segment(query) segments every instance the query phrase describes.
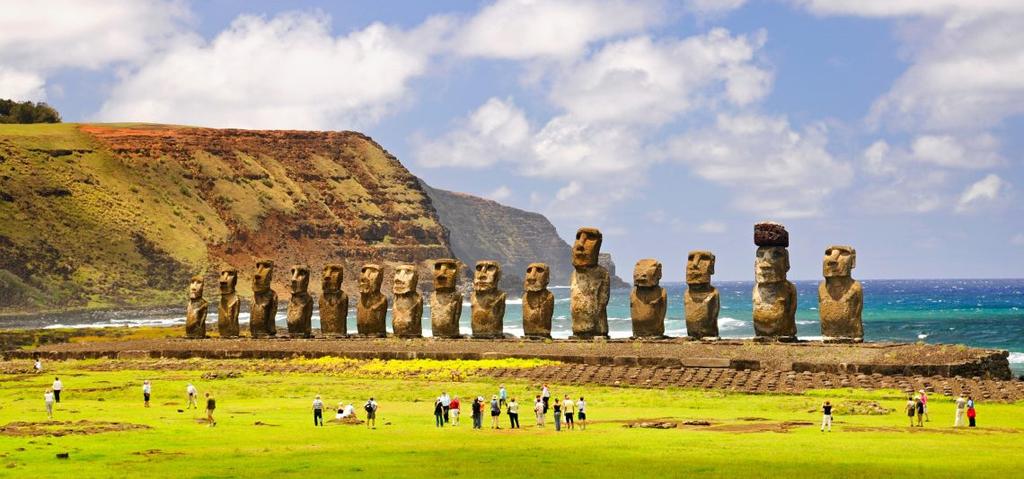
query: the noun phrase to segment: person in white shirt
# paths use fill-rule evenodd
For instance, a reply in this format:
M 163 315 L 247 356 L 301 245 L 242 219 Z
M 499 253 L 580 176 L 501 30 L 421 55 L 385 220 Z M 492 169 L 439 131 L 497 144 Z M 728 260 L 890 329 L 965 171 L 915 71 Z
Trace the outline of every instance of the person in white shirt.
M 335 419 L 340 420 L 350 417 L 354 417 L 354 406 L 350 403 L 343 406 L 343 403 L 339 403 L 338 412 Z
M 197 398 L 198 400 L 198 393 L 197 389 L 193 384 L 189 383 L 186 388 L 187 396 L 187 409 L 193 407 L 198 409 Z
M 964 427 L 964 417 L 966 409 L 966 401 L 962 394 L 955 400 L 955 418 L 954 427 Z
M 565 395 L 562 405 L 563 413 L 564 418 L 566 427 L 571 430 L 574 429 L 574 412 L 575 404 L 568 395 Z
M 370 397 L 366 404 L 364 405 L 364 409 L 367 414 L 367 428 L 375 428 L 375 423 L 376 413 L 379 407 L 378 403 L 374 399 L 373 397 Z
M 150 407 L 151 389 L 151 385 L 149 380 L 144 380 L 142 388 L 143 393 L 144 397 L 144 407 Z
M 581 396 L 579 400 L 576 404 L 577 420 L 580 424 L 581 430 L 585 430 L 586 424 L 586 419 L 585 402 L 583 397 Z
M 48 419 L 53 419 L 53 415 L 54 395 L 52 390 L 48 389 L 44 394 L 44 401 Z
M 60 404 L 60 396 L 62 389 L 62 383 L 59 378 L 60 377 L 56 377 L 52 385 L 52 389 L 54 394 L 55 402 Z
M 535 400 L 534 408 L 536 417 L 536 422 L 538 427 L 544 427 L 544 422 L 546 403 L 542 400 L 541 396 L 538 395 Z
M 316 395 L 312 403 L 312 406 L 314 418 L 314 426 L 323 426 L 323 409 L 324 405 L 320 395 Z
M 449 416 L 451 400 L 450 396 L 446 392 L 442 392 L 440 399 L 441 404 L 443 411 L 443 417 L 444 423 L 449 423 Z
M 550 392 L 547 384 L 544 384 L 542 388 L 541 397 L 543 404 L 543 413 L 546 414 L 548 410 L 549 406 L 550 396 Z
M 42 371 L 42 366 L 41 359 L 37 358 L 36 357 L 34 364 L 34 369 L 36 373 L 41 373 Z

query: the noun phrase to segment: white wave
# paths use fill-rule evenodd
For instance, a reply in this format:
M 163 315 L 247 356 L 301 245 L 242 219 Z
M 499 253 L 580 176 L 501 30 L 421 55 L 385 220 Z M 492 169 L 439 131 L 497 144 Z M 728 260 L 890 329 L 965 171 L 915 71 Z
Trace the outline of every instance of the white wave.
M 555 300 L 556 303 L 564 302 L 568 302 L 572 299 L 570 298 L 560 298 Z
M 926 339 L 929 335 L 925 333 L 921 333 L 917 335 L 917 338 L 920 340 Z
M 720 317 L 718 322 L 720 330 L 731 330 L 743 328 L 748 327 L 750 323 L 733 318 L 729 317 Z
M 1020 352 L 1014 352 L 1010 351 L 1008 358 L 1008 362 L 1016 364 L 1024 364 L 1024 353 Z
M 514 298 L 512 299 L 506 299 L 506 304 L 516 304 L 521 305 L 523 302 L 522 298 Z
M 568 289 L 571 287 L 567 285 L 558 285 L 556 286 L 548 286 L 548 289 Z
M 801 325 L 818 324 L 818 321 L 806 320 L 802 321 L 796 321 L 797 326 L 798 325 Z

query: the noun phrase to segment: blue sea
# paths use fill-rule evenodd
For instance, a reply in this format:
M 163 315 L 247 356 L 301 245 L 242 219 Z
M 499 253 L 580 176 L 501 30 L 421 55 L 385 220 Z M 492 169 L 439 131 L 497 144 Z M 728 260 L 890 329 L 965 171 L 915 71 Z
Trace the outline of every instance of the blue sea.
M 994 280 L 863 280 L 865 303 L 863 315 L 866 341 L 891 341 L 960 344 L 979 347 L 1006 349 L 1011 352 L 1010 361 L 1017 374 L 1024 373 L 1024 279 Z M 752 337 L 751 308 L 752 281 L 714 283 L 721 295 L 720 334 L 726 338 Z M 105 319 L 72 323 L 50 324 L 45 327 L 141 326 L 150 325 L 184 325 L 183 313 L 163 314 L 122 312 Z M 817 305 L 817 281 L 795 281 L 798 291 L 797 325 L 799 337 L 803 339 L 821 339 Z M 631 336 L 629 289 L 614 290 L 608 306 L 610 336 L 619 338 Z M 665 331 L 671 336 L 685 336 L 682 295 L 686 287 L 684 283 L 667 283 L 669 302 Z M 554 338 L 566 338 L 572 333 L 567 286 L 551 286 L 556 298 L 553 326 Z M 504 331 L 518 336 L 522 334 L 520 298 L 510 298 L 507 303 Z M 470 334 L 468 294 L 462 316 L 462 331 Z M 424 313 L 424 335 L 430 335 L 429 308 Z M 280 328 L 285 328 L 285 311 L 279 311 L 277 319 Z M 354 330 L 354 310 L 349 315 L 349 331 Z M 318 315 L 314 312 L 313 325 L 319 327 Z M 247 311 L 239 319 L 244 323 L 248 322 Z M 215 308 L 208 321 L 215 324 Z

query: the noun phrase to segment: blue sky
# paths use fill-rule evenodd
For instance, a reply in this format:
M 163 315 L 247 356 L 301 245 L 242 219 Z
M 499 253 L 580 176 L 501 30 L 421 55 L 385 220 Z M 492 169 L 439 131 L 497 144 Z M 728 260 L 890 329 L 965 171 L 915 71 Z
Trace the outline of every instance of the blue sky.
M 567 240 L 579 225 L 598 226 L 625 277 L 637 259 L 653 256 L 664 263 L 665 280 L 681 280 L 688 249 L 716 251 L 718 280 L 752 278 L 752 223 L 767 218 L 785 223 L 791 234 L 792 279 L 818 278 L 823 250 L 830 244 L 849 244 L 858 248 L 857 278 L 1024 277 L 1024 223 L 1020 198 L 1024 89 L 1024 3 L 1011 1 L 807 0 L 544 1 L 506 0 L 483 2 L 120 2 L 56 1 L 32 3 L 0 1 L 0 97 L 48 101 L 70 121 L 151 121 L 217 127 L 358 130 L 371 135 L 419 176 L 436 187 L 472 193 L 548 216 Z

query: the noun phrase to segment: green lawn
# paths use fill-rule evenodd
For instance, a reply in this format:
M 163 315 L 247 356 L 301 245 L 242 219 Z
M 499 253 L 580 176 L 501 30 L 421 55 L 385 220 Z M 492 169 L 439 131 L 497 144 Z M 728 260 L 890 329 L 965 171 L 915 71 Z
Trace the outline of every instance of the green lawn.
M 348 376 L 300 373 L 243 373 L 241 378 L 203 380 L 202 373 L 231 363 L 202 362 L 194 370 L 99 370 L 103 361 L 48 363 L 45 375 L 0 375 L 0 425 L 18 421 L 46 421 L 41 395 L 57 374 L 66 387 L 55 420 L 110 421 L 146 425 L 151 429 L 84 435 L 16 437 L 0 434 L 0 477 L 233 477 L 238 476 L 489 477 L 679 477 L 692 474 L 726 477 L 1016 477 L 1024 463 L 1024 409 L 1018 404 L 979 404 L 979 430 L 952 430 L 953 403 L 943 397 L 932 397 L 932 422 L 911 432 L 900 410 L 905 400 L 898 392 L 834 391 L 795 396 L 757 396 L 708 391 L 551 386 L 553 394 L 586 395 L 592 424 L 585 432 L 534 428 L 529 399 L 521 410 L 522 430 L 509 430 L 504 415 L 500 431 L 472 429 L 466 400 L 463 426 L 438 429 L 433 426 L 432 399 L 443 390 L 462 396 L 494 394 L 498 384 L 469 374 L 464 382 L 437 381 L 450 376 L 446 368 L 473 369 L 473 363 L 413 362 L 380 363 Z M 314 429 L 309 404 L 318 392 L 330 407 L 342 400 L 352 401 L 362 417 L 361 403 L 371 394 L 381 402 L 377 428 L 332 424 Z M 826 397 L 841 407 L 855 400 L 874 400 L 897 411 L 888 415 L 837 416 L 832 434 L 819 432 L 820 413 L 813 412 Z M 218 398 L 218 426 L 211 428 L 197 421 L 202 413 L 182 411 L 188 381 Z M 661 430 L 623 428 L 623 421 L 664 417 L 708 420 L 719 426 Z M 716 427 L 749 428 L 786 421 L 814 422 L 785 432 L 728 432 Z M 532 399 L 539 385 L 507 382 L 510 395 Z M 148 378 L 154 382 L 153 408 L 142 408 L 141 381 Z M 418 378 L 384 379 L 388 370 L 406 372 L 419 368 Z M 58 452 L 70 452 L 70 459 L 55 459 Z M 311 362 L 293 361 L 298 371 Z M 529 368 L 529 361 L 506 365 Z

